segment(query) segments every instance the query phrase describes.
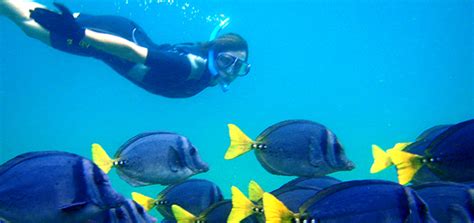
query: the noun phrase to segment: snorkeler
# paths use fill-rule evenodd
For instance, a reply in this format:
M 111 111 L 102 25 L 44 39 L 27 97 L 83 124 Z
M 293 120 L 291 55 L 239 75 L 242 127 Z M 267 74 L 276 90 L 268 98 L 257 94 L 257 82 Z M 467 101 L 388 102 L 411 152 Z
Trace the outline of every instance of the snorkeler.
M 213 31 L 209 41 L 205 42 L 177 44 L 173 45 L 167 44 L 158 45 L 151 40 L 140 26 L 128 19 L 117 16 L 97 16 L 80 13 L 72 13 L 63 5 L 54 3 L 61 13 L 54 12 L 35 2 L 24 0 L 0 0 L 0 15 L 6 16 L 22 29 L 24 33 L 49 45 L 56 49 L 73 54 L 95 58 L 103 61 L 121 75 L 135 84 L 152 93 L 172 98 L 184 98 L 193 96 L 210 86 L 221 85 L 223 91 L 227 91 L 230 83 L 240 76 L 244 76 L 250 71 L 250 66 L 247 62 L 248 56 L 248 45 L 242 37 L 233 33 L 225 34 L 217 37 L 218 32 L 228 24 L 228 19 L 220 23 Z

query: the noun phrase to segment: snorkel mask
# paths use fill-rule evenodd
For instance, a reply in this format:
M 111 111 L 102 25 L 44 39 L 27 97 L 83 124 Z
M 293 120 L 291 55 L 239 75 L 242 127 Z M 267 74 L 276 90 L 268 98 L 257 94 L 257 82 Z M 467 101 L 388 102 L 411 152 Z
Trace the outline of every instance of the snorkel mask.
M 239 58 L 237 58 L 227 53 L 222 53 L 216 56 L 220 62 L 221 67 L 220 68 L 225 70 L 227 74 L 228 73 L 238 76 L 244 76 L 248 73 L 250 69 L 250 65 L 245 61 Z M 212 76 L 216 78 L 221 87 L 221 89 L 225 92 L 229 90 L 229 86 L 230 82 L 226 81 L 223 77 L 218 77 L 219 73 L 215 59 L 216 57 L 214 49 L 210 48 L 208 55 L 208 68 Z M 230 18 L 226 18 L 226 19 L 222 21 L 215 27 L 210 36 L 209 41 L 215 40 L 219 32 L 223 29 L 229 24 Z

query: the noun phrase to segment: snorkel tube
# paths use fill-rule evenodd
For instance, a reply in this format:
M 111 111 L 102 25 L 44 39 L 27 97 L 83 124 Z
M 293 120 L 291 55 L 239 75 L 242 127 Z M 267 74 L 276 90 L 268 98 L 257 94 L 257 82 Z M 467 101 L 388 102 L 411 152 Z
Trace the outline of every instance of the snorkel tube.
M 215 54 L 214 49 L 210 48 L 208 55 L 208 68 L 211 74 L 214 78 L 218 76 L 219 74 L 215 64 Z M 219 32 L 223 29 L 229 24 L 230 18 L 226 18 L 226 19 L 221 21 L 213 30 L 210 36 L 209 41 L 211 41 L 215 40 Z M 229 85 L 225 81 L 220 78 L 217 79 L 221 87 L 222 91 L 223 91 L 225 92 L 229 90 Z

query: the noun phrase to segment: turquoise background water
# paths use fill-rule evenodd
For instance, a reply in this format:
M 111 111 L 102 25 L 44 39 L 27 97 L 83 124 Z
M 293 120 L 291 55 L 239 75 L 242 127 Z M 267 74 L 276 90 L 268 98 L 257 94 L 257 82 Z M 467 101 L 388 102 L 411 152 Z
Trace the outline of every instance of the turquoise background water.
M 0 115 L 0 163 L 4 162 L 23 152 L 45 150 L 58 150 L 71 152 L 90 157 L 91 143 L 100 143 L 111 155 L 123 143 L 138 133 L 159 130 L 176 132 L 188 137 L 199 150 L 201 157 L 210 164 L 210 171 L 193 177 L 209 179 L 218 184 L 228 198 L 230 194 L 230 186 L 235 185 L 245 191 L 249 181 L 254 178 L 265 190 L 271 190 L 293 178 L 273 175 L 265 172 L 252 152 L 229 162 L 222 159 L 229 143 L 227 123 L 238 124 L 250 137 L 255 137 L 268 126 L 287 119 L 308 119 L 324 124 L 336 134 L 344 146 L 348 157 L 358 165 L 353 171 L 337 173 L 330 175 L 345 180 L 374 178 L 396 180 L 394 168 L 375 175 L 368 174 L 372 162 L 371 144 L 375 143 L 386 149 L 397 142 L 413 141 L 422 131 L 434 125 L 456 123 L 474 117 L 474 78 L 473 33 L 474 21 L 472 1 L 465 0 L 437 1 L 425 0 L 375 1 L 310 0 L 302 1 L 218 1 L 214 0 L 178 1 L 106 0 L 100 1 L 82 0 L 78 1 L 62 1 L 74 11 L 95 14 L 108 14 L 125 16 L 139 23 L 157 43 L 172 43 L 205 41 L 219 19 L 230 17 L 232 22 L 224 32 L 237 32 L 249 41 L 252 69 L 249 75 L 232 83 L 230 92 L 224 93 L 217 87 L 208 89 L 193 98 L 170 99 L 150 94 L 118 75 L 103 63 L 94 59 L 70 55 L 50 48 L 25 36 L 13 23 L 0 17 Z M 115 188 L 127 196 L 134 190 L 153 197 L 162 190 L 162 186 L 131 188 L 112 171 L 109 175 Z M 51 7 L 52 1 L 40 1 Z

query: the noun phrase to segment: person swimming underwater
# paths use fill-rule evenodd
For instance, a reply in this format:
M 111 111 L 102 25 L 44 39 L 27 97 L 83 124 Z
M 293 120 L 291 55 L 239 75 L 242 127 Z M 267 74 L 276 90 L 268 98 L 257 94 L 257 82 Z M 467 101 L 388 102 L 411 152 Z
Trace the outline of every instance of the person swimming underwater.
M 98 16 L 81 13 L 72 13 L 63 5 L 54 3 L 61 13 L 55 12 L 36 2 L 24 0 L 0 0 L 0 15 L 6 16 L 21 28 L 28 36 L 39 40 L 56 49 L 73 54 L 95 58 L 103 61 L 121 75 L 140 87 L 151 93 L 171 98 L 184 98 L 194 96 L 208 87 L 220 84 L 224 92 L 228 90 L 228 85 L 238 77 L 247 75 L 250 69 L 248 61 L 248 44 L 240 35 L 233 33 L 224 34 L 216 37 L 219 31 L 227 25 L 228 20 L 221 22 L 214 30 L 209 41 L 205 42 L 176 44 L 155 44 L 138 24 L 128 19 L 118 16 Z

